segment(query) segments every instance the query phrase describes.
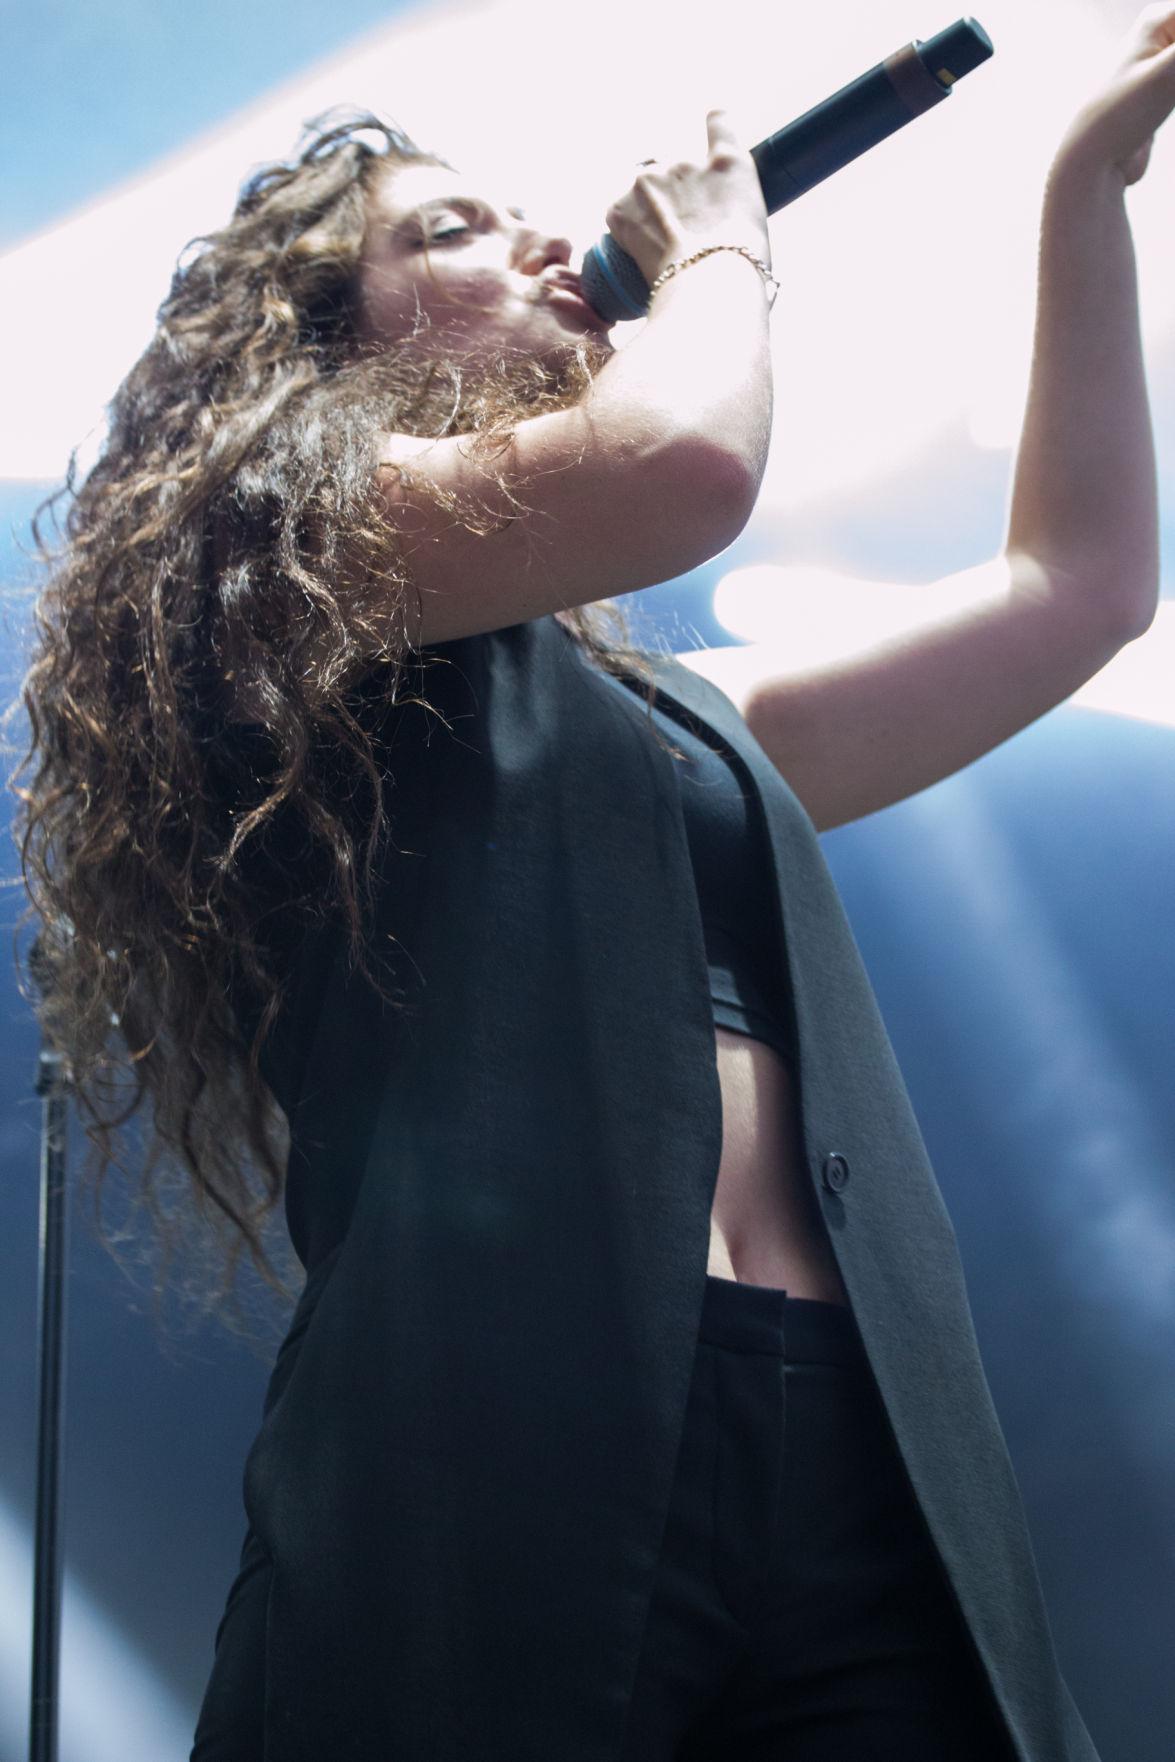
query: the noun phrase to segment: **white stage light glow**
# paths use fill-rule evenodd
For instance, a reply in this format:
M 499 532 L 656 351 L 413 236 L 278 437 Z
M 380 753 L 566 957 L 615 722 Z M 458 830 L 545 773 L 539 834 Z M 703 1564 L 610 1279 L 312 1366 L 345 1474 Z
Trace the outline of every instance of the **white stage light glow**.
M 0 288 L 8 347 L 0 356 L 0 478 L 56 481 L 79 444 L 88 460 L 101 442 L 103 406 L 150 336 L 154 314 L 184 243 L 227 218 L 239 183 L 253 166 L 288 153 L 304 120 L 339 103 L 375 106 L 464 170 L 475 171 L 576 241 L 575 263 L 603 231 L 605 211 L 649 153 L 666 161 L 703 152 L 705 109 L 723 103 L 748 144 L 766 136 L 911 38 L 909 10 L 897 0 L 844 0 L 834 33 L 820 16 L 787 20 L 785 54 L 749 54 L 764 28 L 753 0 L 731 0 L 703 49 L 660 0 L 645 0 L 626 14 L 622 49 L 605 67 L 584 52 L 583 19 L 533 0 L 502 0 L 489 6 L 431 6 L 394 21 L 280 87 L 133 181 L 0 257 Z M 998 52 L 959 92 L 771 220 L 775 273 L 784 285 L 772 320 L 779 415 L 755 518 L 763 521 L 821 501 L 849 507 L 864 486 L 916 459 L 928 505 L 936 498 L 932 439 L 944 424 L 967 423 L 978 446 L 1011 447 L 1025 389 L 1039 208 L 1046 166 L 1076 105 L 1121 35 L 1115 22 L 1052 0 L 1028 10 L 1014 0 L 990 0 L 984 19 Z M 1168 199 L 1175 131 L 1163 132 L 1148 176 L 1131 197 L 1149 342 L 1170 334 L 1175 303 L 1161 294 L 1175 279 Z M 519 102 L 504 116 L 499 85 L 482 72 L 500 61 Z M 618 326 L 621 347 L 640 326 Z
M 188 1754 L 195 1723 L 195 1714 L 183 1706 L 132 1642 L 66 1570 L 63 1589 L 62 1609 L 59 1747 L 61 1762 L 127 1762 L 131 1758 L 179 1758 Z M 0 1753 L 14 1757 L 27 1753 L 27 1723 L 31 1663 L 32 1549 L 30 1532 L 11 1507 L 0 1501 L 0 1742 Z

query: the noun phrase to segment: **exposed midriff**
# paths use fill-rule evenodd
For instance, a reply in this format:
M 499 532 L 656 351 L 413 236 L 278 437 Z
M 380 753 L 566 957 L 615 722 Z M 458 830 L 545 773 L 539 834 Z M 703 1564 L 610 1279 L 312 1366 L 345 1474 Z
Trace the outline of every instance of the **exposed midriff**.
M 793 1082 L 787 1064 L 770 1045 L 716 1024 L 717 1068 L 721 1087 L 723 1135 L 721 1156 L 712 1209 L 708 1273 L 716 1277 L 785 1289 L 789 1295 L 847 1304 L 848 1299 L 816 1206 L 806 1170 Z

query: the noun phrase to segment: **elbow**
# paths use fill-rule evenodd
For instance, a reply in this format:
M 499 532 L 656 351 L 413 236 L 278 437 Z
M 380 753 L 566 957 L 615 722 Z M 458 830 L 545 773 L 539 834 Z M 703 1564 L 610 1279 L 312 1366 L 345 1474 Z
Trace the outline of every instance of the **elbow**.
M 711 555 L 727 547 L 740 536 L 749 522 L 757 502 L 762 473 L 751 470 L 746 461 L 727 451 L 706 443 L 696 443 L 686 450 L 681 466 L 688 506 L 699 516 L 704 526 L 704 536 L 712 545 Z
M 1153 624 L 1157 613 L 1159 601 L 1157 594 L 1128 608 L 1121 620 L 1120 631 L 1123 646 L 1138 639 L 1147 633 Z
M 1080 571 L 1038 561 L 1031 553 L 1007 546 L 1004 555 L 1012 592 L 1043 600 L 1094 626 L 1115 649 L 1144 636 L 1154 621 L 1158 603 L 1158 567 L 1143 563 L 1124 571 L 1120 559 L 1112 556 L 1102 560 L 1084 559 Z
M 1155 591 L 1131 593 L 1120 591 L 1116 594 L 1102 594 L 1103 619 L 1107 625 L 1107 633 L 1120 648 L 1144 636 L 1154 622 L 1158 605 L 1157 585 Z

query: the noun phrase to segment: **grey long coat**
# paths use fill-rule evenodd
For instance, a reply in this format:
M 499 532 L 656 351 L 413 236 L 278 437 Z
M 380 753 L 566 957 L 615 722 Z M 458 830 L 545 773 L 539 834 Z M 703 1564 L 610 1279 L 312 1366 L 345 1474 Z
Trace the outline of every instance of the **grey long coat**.
M 267 1072 L 293 1127 L 287 1215 L 309 1279 L 276 1365 L 244 1477 L 252 1539 L 270 1559 L 264 1762 L 612 1762 L 618 1755 L 664 1524 L 694 1355 L 721 1138 L 721 1100 L 702 934 L 673 759 L 627 714 L 553 617 L 436 647 L 426 692 L 445 719 L 399 704 L 386 724 L 392 836 L 377 933 L 414 1008 L 408 1017 L 383 1008 L 326 937 L 299 950 L 300 995 Z M 799 1057 L 797 1072 L 808 1173 L 906 1467 L 1019 1762 L 1096 1762 L 1094 1749 L 1057 1668 L 1017 1487 L 978 1354 L 955 1239 L 876 1003 L 810 820 L 723 693 L 667 657 L 657 663 L 665 710 L 698 716 L 741 760 L 767 830 Z

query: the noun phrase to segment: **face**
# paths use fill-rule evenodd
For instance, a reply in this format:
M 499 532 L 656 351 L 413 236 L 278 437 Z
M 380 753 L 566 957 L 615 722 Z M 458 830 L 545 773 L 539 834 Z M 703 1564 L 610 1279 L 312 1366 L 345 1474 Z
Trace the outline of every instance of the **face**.
M 579 282 L 569 265 L 573 244 L 529 221 L 521 209 L 499 203 L 471 181 L 444 167 L 409 165 L 383 178 L 371 193 L 367 232 L 359 272 L 359 331 L 365 343 L 408 343 L 415 333 L 431 354 L 439 347 L 455 349 L 467 361 L 485 360 L 504 346 L 553 362 L 587 332 L 608 349 L 607 324 L 566 288 Z

